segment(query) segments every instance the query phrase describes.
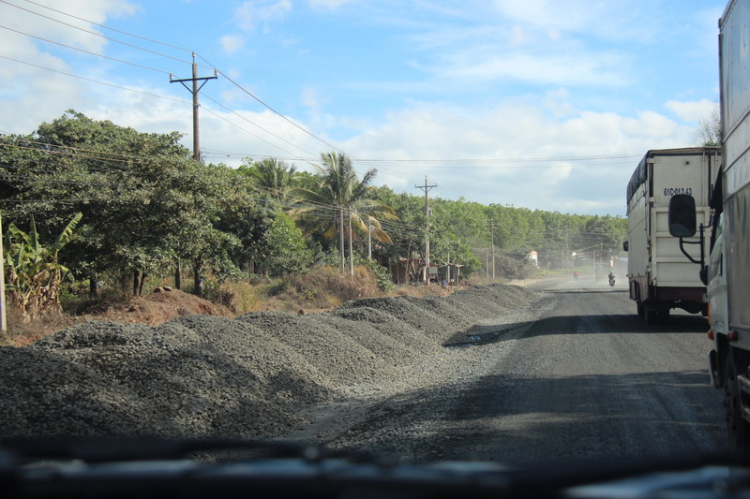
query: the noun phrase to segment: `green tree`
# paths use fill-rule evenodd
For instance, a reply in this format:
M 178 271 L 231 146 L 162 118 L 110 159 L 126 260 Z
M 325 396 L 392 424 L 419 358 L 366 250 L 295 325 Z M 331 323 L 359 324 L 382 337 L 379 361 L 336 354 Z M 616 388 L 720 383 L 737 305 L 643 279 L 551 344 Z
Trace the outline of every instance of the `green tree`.
M 268 232 L 268 251 L 265 263 L 270 275 L 276 276 L 290 273 L 301 272 L 308 268 L 311 262 L 312 253 L 305 243 L 302 232 L 291 218 L 280 212 L 275 214 Z
M 0 183 L 0 189 L 10 206 L 9 219 L 24 224 L 33 215 L 48 222 L 51 231 L 63 226 L 74 212 L 83 212 L 85 223 L 79 228 L 82 236 L 60 256 L 78 275 L 89 274 L 94 284 L 98 272 L 106 271 L 120 276 L 123 281 L 132 277 L 134 295 L 142 292 L 144 278 L 155 273 L 163 273 L 180 259 L 187 259 L 198 272 L 207 263 L 227 270 L 227 253 L 238 241 L 214 228 L 221 199 L 229 197 L 233 188 L 224 167 L 207 166 L 192 160 L 189 151 L 179 144 L 180 134 L 149 134 L 118 126 L 110 122 L 92 120 L 81 114 L 71 111 L 49 124 L 43 123 L 33 135 L 4 138 L 0 142 L 0 170 L 8 175 Z
M 360 180 L 348 156 L 343 153 L 331 152 L 320 154 L 324 165 L 318 166 L 317 185 L 315 189 L 297 188 L 292 193 L 299 199 L 296 207 L 289 211 L 290 215 L 300 220 L 311 230 L 320 230 L 326 238 L 331 239 L 338 234 L 339 242 L 340 266 L 344 269 L 344 241 L 348 234 L 350 243 L 360 235 L 370 233 L 375 240 L 384 243 L 391 243 L 391 238 L 382 228 L 381 219 L 397 219 L 393 209 L 374 198 L 375 191 L 368 189 L 377 172 L 375 169 L 368 170 Z M 352 258 L 350 245 L 350 259 Z
M 241 165 L 237 172 L 247 175 L 254 180 L 254 184 L 273 199 L 278 201 L 284 200 L 289 192 L 293 188 L 297 169 L 295 165 L 288 165 L 283 161 L 278 160 L 274 158 L 267 158 L 260 161 L 252 162 L 248 159 L 244 159 L 242 167 Z

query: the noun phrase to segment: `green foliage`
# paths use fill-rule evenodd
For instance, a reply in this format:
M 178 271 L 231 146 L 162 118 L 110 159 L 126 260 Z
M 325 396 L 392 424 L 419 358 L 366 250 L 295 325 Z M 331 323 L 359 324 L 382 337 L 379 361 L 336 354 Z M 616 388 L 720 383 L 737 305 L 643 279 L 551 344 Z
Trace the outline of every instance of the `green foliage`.
M 378 287 L 383 293 L 389 293 L 394 287 L 393 277 L 387 269 L 373 260 L 362 259 L 361 264 L 366 266 L 376 279 Z
M 311 265 L 312 254 L 306 244 L 301 231 L 290 217 L 282 213 L 277 213 L 270 226 L 268 234 L 268 252 L 266 260 L 270 275 L 276 276 L 290 273 L 301 272 Z
M 426 217 L 423 197 L 370 186 L 377 171 L 370 170 L 358 176 L 348 156 L 333 152 L 321 155 L 321 164 L 315 173 L 297 172 L 295 166 L 271 158 L 256 162 L 248 160 L 237 171 L 222 165 L 208 165 L 192 160 L 178 133 L 146 134 L 70 111 L 49 123 L 42 123 L 34 134 L 0 137 L 0 197 L 8 208 L 4 219 L 18 227 L 30 227 L 28 245 L 62 236 L 55 262 L 83 280 L 97 272 L 111 279 L 146 275 L 163 276 L 172 273 L 178 261 L 199 277 L 205 273 L 220 281 L 239 275 L 239 269 L 275 276 L 304 272 L 315 262 L 328 261 L 337 267 L 349 248 L 340 247 L 341 220 L 347 237 L 351 220 L 353 245 L 359 254 L 367 253 L 367 233 L 372 235 L 375 259 L 388 264 L 423 260 L 425 230 L 431 235 L 431 262 L 444 266 L 448 261 L 462 265 L 461 277 L 487 271 L 493 242 L 498 274 L 518 278 L 529 269 L 525 262 L 530 251 L 537 251 L 542 269 L 563 268 L 572 254 L 615 255 L 625 237 L 627 220 L 620 217 L 571 215 L 492 204 L 488 206 L 462 200 L 430 199 L 431 216 Z M 368 262 L 382 290 L 390 283 L 386 270 Z M 73 240 L 69 222 L 78 212 L 84 216 Z M 299 226 L 282 213 L 286 209 Z M 40 228 L 31 220 L 44 220 Z M 24 239 L 19 231 L 11 237 Z
M 377 172 L 374 168 L 366 172 L 360 180 L 348 156 L 334 152 L 325 154 L 321 154 L 323 165 L 319 166 L 314 187 L 293 189 L 292 193 L 298 200 L 297 205 L 289 211 L 290 215 L 301 222 L 308 232 L 320 231 L 327 240 L 339 236 L 339 254 L 344 255 L 344 249 L 341 243 L 341 225 L 343 220 L 344 230 L 347 238 L 349 222 L 352 226 L 352 239 L 360 241 L 370 232 L 375 240 L 384 243 L 392 242 L 390 237 L 382 228 L 381 220 L 396 220 L 397 218 L 392 208 L 376 199 L 376 191 L 369 186 Z
M 58 262 L 58 253 L 73 239 L 75 229 L 83 216 L 79 212 L 66 225 L 52 244 L 46 247 L 41 244 L 35 221 L 32 216 L 28 233 L 21 230 L 15 224 L 11 224 L 6 231 L 4 241 L 4 261 L 7 295 L 10 306 L 19 311 L 23 320 L 28 321 L 48 311 L 61 311 L 60 298 L 60 289 L 62 277 L 70 271 Z
M 172 267 L 177 259 L 187 261 L 197 271 L 207 266 L 217 275 L 231 275 L 236 269 L 231 255 L 240 243 L 239 238 L 216 227 L 222 200 L 230 199 L 236 189 L 229 168 L 204 165 L 192 160 L 187 150 L 179 144 L 180 134 L 145 134 L 104 121 L 95 121 L 72 111 L 51 123 L 43 123 L 35 134 L 26 137 L 16 136 L 0 141 L 0 169 L 24 175 L 10 175 L 0 188 L 16 202 L 9 214 L 10 219 L 22 223 L 34 216 L 47 221 L 52 230 L 75 212 L 83 212 L 86 222 L 81 228 L 81 237 L 60 256 L 80 276 L 87 277 L 90 272 L 109 270 L 121 275 L 133 275 L 134 271 L 143 275 L 162 274 Z M 50 143 L 58 154 L 49 154 Z
M 429 224 L 432 263 L 445 264 L 448 260 L 465 266 L 461 270 L 462 277 L 468 277 L 475 272 L 486 272 L 492 241 L 495 247 L 495 267 L 497 275 L 516 279 L 526 272 L 526 262 L 530 251 L 537 251 L 543 268 L 556 268 L 565 265 L 565 254 L 590 252 L 596 248 L 597 253 L 616 254 L 626 236 L 628 220 L 622 217 L 573 215 L 492 204 L 488 206 L 460 199 L 455 201 L 431 197 L 429 204 L 432 214 L 427 220 L 424 215 L 424 198 L 416 195 L 397 194 L 387 187 L 377 189 L 377 197 L 382 203 L 392 206 L 406 229 L 393 234 L 393 245 L 377 248 L 377 254 L 394 264 L 401 258 L 424 259 L 424 228 Z
M 261 194 L 266 195 L 272 199 L 278 201 L 284 200 L 289 192 L 296 185 L 296 165 L 289 166 L 284 161 L 280 161 L 274 158 L 267 158 L 257 162 L 253 162 L 247 157 L 241 166 L 237 170 L 239 174 L 244 175 L 252 179 L 253 184 Z

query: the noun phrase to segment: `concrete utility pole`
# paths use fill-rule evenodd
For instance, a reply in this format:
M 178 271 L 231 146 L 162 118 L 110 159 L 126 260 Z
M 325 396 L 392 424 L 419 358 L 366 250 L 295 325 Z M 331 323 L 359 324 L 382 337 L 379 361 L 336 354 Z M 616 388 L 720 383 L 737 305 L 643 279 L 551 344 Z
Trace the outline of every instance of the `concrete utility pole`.
M 368 260 L 372 260 L 372 247 L 371 226 L 371 218 L 369 217 L 367 218 L 368 240 Z
M 7 332 L 7 322 L 5 290 L 4 267 L 4 260 L 2 240 L 2 222 L 0 217 L 0 332 Z
M 492 279 L 495 279 L 495 259 L 494 236 L 494 220 L 490 220 L 491 236 L 491 254 L 492 262 L 491 266 L 492 270 Z
M 448 251 L 447 266 L 447 276 L 446 280 L 449 285 L 450 285 L 451 281 L 451 271 L 450 262 L 451 264 L 450 257 L 450 250 Z
M 425 196 L 425 205 L 424 209 L 425 217 L 425 260 L 424 275 L 425 283 L 429 284 L 430 251 L 429 228 L 429 218 L 428 191 L 437 186 L 438 184 L 428 185 L 428 179 L 425 175 L 425 183 L 423 186 L 415 185 L 415 188 L 423 189 Z
M 349 233 L 348 248 L 349 253 L 350 275 L 354 276 L 353 246 L 352 237 L 353 239 L 352 228 L 352 213 L 351 208 L 348 208 L 348 229 Z
M 199 100 L 198 96 L 200 91 L 208 80 L 218 78 L 216 70 L 214 72 L 214 76 L 208 77 L 198 77 L 197 73 L 198 67 L 195 61 L 195 51 L 192 54 L 192 78 L 180 79 L 174 79 L 170 73 L 170 83 L 180 82 L 192 95 L 193 99 L 193 158 L 198 161 L 200 160 L 200 145 L 199 122 Z M 192 82 L 191 88 L 185 83 Z M 198 86 L 199 80 L 203 82 Z
M 342 275 L 346 274 L 345 273 L 345 261 L 344 238 L 344 211 L 343 206 L 339 206 L 339 239 L 340 261 L 340 270 Z

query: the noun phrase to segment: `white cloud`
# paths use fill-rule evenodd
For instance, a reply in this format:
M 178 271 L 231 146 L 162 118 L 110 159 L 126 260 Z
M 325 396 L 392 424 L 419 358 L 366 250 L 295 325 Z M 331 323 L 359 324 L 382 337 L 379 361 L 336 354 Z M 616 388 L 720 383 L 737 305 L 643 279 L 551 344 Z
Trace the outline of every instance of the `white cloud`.
M 492 80 L 513 79 L 535 84 L 576 85 L 590 86 L 595 85 L 620 86 L 626 85 L 630 80 L 627 71 L 629 64 L 626 56 L 615 53 L 586 55 L 565 53 L 533 55 L 521 52 L 496 52 L 492 54 L 481 54 L 474 50 L 450 55 L 446 66 L 434 69 L 438 75 L 444 78 L 473 81 L 480 80 Z
M 235 10 L 235 19 L 238 26 L 245 31 L 252 31 L 259 24 L 263 24 L 263 31 L 268 31 L 270 23 L 283 21 L 286 17 L 293 9 L 292 4 L 290 0 L 265 1 L 261 0 L 247 0 Z
M 69 108 L 81 109 L 89 102 L 89 96 L 84 93 L 86 84 L 81 80 L 55 72 L 79 74 L 60 58 L 48 52 L 50 45 L 26 36 L 6 30 L 0 30 L 0 44 L 2 55 L 10 59 L 0 59 L 0 115 L 14 117 L 6 126 L 12 133 L 28 133 L 35 129 L 41 122 L 56 118 Z M 108 42 L 103 38 L 14 7 L 9 4 L 0 4 L 0 16 L 5 26 L 33 35 L 56 40 L 62 43 L 94 52 L 101 53 Z M 104 23 L 107 18 L 132 15 L 138 10 L 135 6 L 125 0 L 72 0 L 65 3 L 64 12 L 98 23 Z M 95 33 L 101 30 L 91 23 L 74 19 L 33 4 L 23 4 L 24 8 Z M 41 0 L 37 3 L 59 9 L 63 7 L 50 0 Z
M 311 87 L 305 87 L 302 92 L 300 99 L 301 103 L 316 113 L 319 109 L 320 105 L 320 101 L 317 93 L 315 89 Z
M 352 2 L 354 0 L 309 0 L 309 3 L 312 8 L 324 8 L 333 10 L 338 8 L 345 4 Z
M 220 38 L 220 43 L 224 51 L 230 54 L 236 52 L 244 47 L 245 40 L 242 36 L 238 35 L 225 35 Z
M 87 22 L 57 13 L 44 7 L 31 4 L 22 4 L 23 10 L 14 7 L 9 4 L 0 5 L 0 17 L 3 21 L 3 25 L 32 35 L 50 39 L 87 50 L 99 53 L 108 42 L 105 38 L 91 34 L 90 32 L 98 33 L 102 30 L 92 23 L 104 23 L 108 18 L 128 16 L 137 12 L 137 7 L 126 0 L 73 0 L 65 2 L 64 7 L 54 0 L 45 0 L 36 2 L 65 12 L 73 16 L 91 21 Z M 17 40 L 23 36 L 3 30 L 0 39 L 3 47 L 9 47 L 5 39 Z M 50 47 L 39 41 L 40 48 Z M 57 19 L 62 22 L 57 22 L 51 19 Z M 80 28 L 75 30 L 72 26 Z
M 512 27 L 510 37 L 510 42 L 511 46 L 516 47 L 520 46 L 524 44 L 528 41 L 528 37 L 524 29 L 520 26 L 516 25 Z
M 649 14 L 653 9 L 653 2 L 645 0 L 631 0 L 627 2 L 605 2 L 586 0 L 570 0 L 562 2 L 558 0 L 526 0 L 522 2 L 515 0 L 495 0 L 494 5 L 500 15 L 511 20 L 544 30 L 551 39 L 556 40 L 564 33 L 591 34 L 611 40 L 635 39 L 641 41 L 654 37 L 654 22 Z
M 569 102 L 570 94 L 567 89 L 562 88 L 550 91 L 546 93 L 541 102 L 545 109 L 549 110 L 555 117 L 562 117 L 575 115 L 577 111 L 573 105 Z
M 693 130 L 652 111 L 644 111 L 632 117 L 611 113 L 579 112 L 574 116 L 562 119 L 552 118 L 532 104 L 509 102 L 479 113 L 432 104 L 422 104 L 388 114 L 388 123 L 368 130 L 347 141 L 342 147 L 355 158 L 428 159 L 495 158 L 498 162 L 492 165 L 458 164 L 453 167 L 389 167 L 389 174 L 405 177 L 413 183 L 426 174 L 452 198 L 463 197 L 486 204 L 496 203 L 572 212 L 624 214 L 624 187 L 642 155 L 649 149 L 679 147 L 691 144 Z M 632 155 L 632 158 L 614 158 L 598 161 L 566 161 L 559 158 Z M 546 158 L 551 158 L 550 162 L 504 162 L 513 158 Z M 565 97 L 565 91 L 558 91 L 556 97 Z M 581 199 L 588 199 L 585 207 Z
M 680 118 L 684 122 L 696 123 L 703 119 L 710 118 L 712 114 L 718 105 L 717 103 L 707 99 L 702 99 L 698 101 L 684 101 L 670 100 L 664 106 Z

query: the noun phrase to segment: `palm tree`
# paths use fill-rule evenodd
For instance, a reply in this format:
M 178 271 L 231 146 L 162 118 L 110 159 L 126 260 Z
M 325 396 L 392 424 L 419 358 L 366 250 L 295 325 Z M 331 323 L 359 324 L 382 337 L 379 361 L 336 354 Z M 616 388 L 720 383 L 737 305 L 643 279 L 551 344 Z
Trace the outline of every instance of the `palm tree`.
M 338 231 L 339 237 L 339 248 L 341 271 L 344 272 L 344 251 L 345 221 L 348 226 L 349 242 L 350 270 L 353 274 L 352 239 L 359 239 L 358 234 L 370 234 L 375 240 L 386 243 L 392 242 L 388 234 L 383 231 L 380 219 L 398 219 L 393 209 L 370 197 L 370 183 L 378 172 L 374 169 L 368 170 L 360 181 L 350 159 L 345 153 L 334 152 L 321 153 L 322 166 L 317 166 L 319 182 L 315 189 L 298 188 L 292 191 L 299 199 L 297 206 L 289 212 L 294 218 L 309 221 L 314 228 L 323 228 L 325 237 L 333 238 Z M 327 216 L 320 217 L 321 212 L 325 212 Z
M 278 160 L 274 158 L 266 158 L 262 160 L 254 163 L 249 171 L 257 186 L 269 193 L 272 198 L 279 200 L 284 199 L 292 187 L 295 174 L 297 170 L 295 165 L 288 166 L 284 161 Z

